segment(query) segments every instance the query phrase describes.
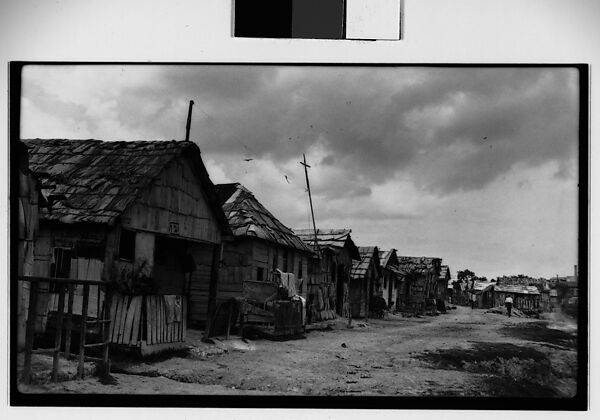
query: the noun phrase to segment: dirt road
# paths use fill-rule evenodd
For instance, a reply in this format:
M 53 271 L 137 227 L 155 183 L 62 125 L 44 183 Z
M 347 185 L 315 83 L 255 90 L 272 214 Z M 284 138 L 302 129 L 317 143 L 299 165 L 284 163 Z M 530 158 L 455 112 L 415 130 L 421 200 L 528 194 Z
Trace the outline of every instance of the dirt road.
M 116 359 L 113 366 L 114 384 L 102 385 L 97 378 L 26 387 L 22 391 L 82 393 L 194 394 L 353 395 L 436 396 L 569 397 L 575 393 L 576 355 L 576 332 L 571 325 L 548 320 L 508 317 L 475 309 L 458 307 L 443 315 L 419 318 L 390 315 L 381 320 L 369 320 L 367 325 L 359 321 L 353 321 L 354 328 L 348 330 L 343 321 L 335 322 L 330 330 L 308 332 L 305 339 L 280 342 L 261 340 L 244 342 L 237 337 L 227 341 L 216 340 L 214 346 L 202 343 L 198 332 L 190 331 L 189 350 L 172 356 L 134 362 Z

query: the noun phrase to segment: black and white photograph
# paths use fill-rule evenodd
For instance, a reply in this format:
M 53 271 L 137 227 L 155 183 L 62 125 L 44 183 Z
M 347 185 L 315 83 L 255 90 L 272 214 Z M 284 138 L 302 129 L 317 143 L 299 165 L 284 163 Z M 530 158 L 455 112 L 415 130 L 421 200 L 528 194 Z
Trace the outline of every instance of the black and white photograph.
M 493 408 L 508 398 L 565 406 L 587 393 L 587 264 L 588 66 L 580 64 L 486 64 L 128 63 L 24 63 L 11 66 L 11 88 L 18 105 L 18 137 L 11 136 L 11 181 L 19 188 L 11 203 L 14 230 L 10 252 L 16 269 L 11 272 L 11 366 L 18 394 L 79 398 L 83 395 L 140 397 L 191 396 L 244 398 L 339 397 L 441 398 L 485 398 Z

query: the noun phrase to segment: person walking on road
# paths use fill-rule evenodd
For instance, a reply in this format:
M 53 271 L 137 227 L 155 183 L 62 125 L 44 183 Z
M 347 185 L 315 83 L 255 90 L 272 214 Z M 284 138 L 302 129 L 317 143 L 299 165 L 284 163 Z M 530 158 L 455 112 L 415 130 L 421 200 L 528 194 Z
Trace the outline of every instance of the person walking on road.
M 510 295 L 508 295 L 505 300 L 505 305 L 507 312 L 508 317 L 511 317 L 511 313 L 513 302 L 512 296 Z
M 476 301 L 477 299 L 475 294 L 473 293 L 472 293 L 470 299 L 471 307 L 473 310 L 476 304 Z

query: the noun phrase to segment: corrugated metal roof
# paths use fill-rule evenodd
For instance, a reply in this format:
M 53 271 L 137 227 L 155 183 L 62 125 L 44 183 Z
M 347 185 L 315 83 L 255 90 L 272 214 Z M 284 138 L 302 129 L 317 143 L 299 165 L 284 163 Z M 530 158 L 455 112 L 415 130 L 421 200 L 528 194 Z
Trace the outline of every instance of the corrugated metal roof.
M 56 203 L 51 212 L 42 214 L 42 218 L 66 223 L 87 222 L 110 224 L 138 197 L 142 190 L 150 184 L 174 158 L 185 157 L 192 159 L 199 172 L 202 185 L 217 219 L 226 230 L 226 221 L 218 202 L 212 184 L 200 157 L 200 151 L 194 143 L 183 141 L 119 141 L 48 139 L 29 139 L 23 141 L 29 149 L 30 161 L 30 168 L 33 172 L 50 174 L 46 183 L 56 185 L 54 193 L 65 195 L 67 199 Z
M 500 292 L 507 293 L 524 294 L 539 295 L 540 293 L 536 286 L 518 285 L 496 285 L 494 289 L 495 291 Z
M 370 265 L 373 260 L 378 257 L 378 247 L 358 247 L 359 252 L 361 259 L 360 261 L 353 261 L 351 273 L 351 279 L 359 279 L 364 277 L 367 273 Z
M 289 228 L 284 225 L 263 206 L 250 191 L 237 182 L 230 184 L 219 184 L 215 186 L 218 195 L 234 236 L 239 237 L 243 236 L 260 238 L 272 242 L 285 246 L 312 253 L 312 249 Z
M 360 255 L 357 247 L 351 238 L 351 229 L 317 229 L 317 240 L 319 248 L 322 249 L 328 248 L 336 252 L 337 252 L 345 246 L 349 247 L 352 259 L 359 259 Z M 315 233 L 313 229 L 293 229 L 294 233 L 313 249 L 315 249 Z

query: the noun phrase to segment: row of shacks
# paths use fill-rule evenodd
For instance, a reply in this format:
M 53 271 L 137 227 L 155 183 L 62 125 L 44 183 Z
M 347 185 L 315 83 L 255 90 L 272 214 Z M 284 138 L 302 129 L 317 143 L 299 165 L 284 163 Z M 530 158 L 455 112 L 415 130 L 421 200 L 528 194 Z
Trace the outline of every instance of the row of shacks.
M 398 256 L 395 249 L 381 250 L 377 247 L 357 247 L 349 229 L 292 230 L 284 225 L 258 201 L 254 194 L 238 183 L 213 185 L 202 160 L 199 148 L 190 141 L 159 141 L 107 142 L 95 140 L 34 139 L 23 141 L 20 165 L 19 208 L 19 256 L 18 301 L 19 345 L 23 347 L 33 334 L 51 328 L 62 328 L 62 312 L 67 313 L 69 328 L 87 330 L 86 323 L 101 325 L 105 345 L 116 345 L 140 349 L 144 354 L 184 345 L 188 326 L 204 326 L 208 335 L 223 306 L 249 298 L 229 312 L 229 318 L 246 314 L 246 321 L 265 318 L 276 300 L 293 300 L 300 309 L 303 324 L 325 321 L 337 317 L 369 317 L 373 297 L 382 298 L 389 309 L 419 313 L 445 299 L 450 274 L 440 258 Z M 64 297 L 64 284 L 68 284 L 68 296 Z
M 505 299 L 510 295 L 513 299 L 513 307 L 529 314 L 533 314 L 541 312 L 550 312 L 559 308 L 566 310 L 577 307 L 578 299 L 578 289 L 576 267 L 574 276 L 558 277 L 554 279 L 536 278 L 525 276 L 501 276 L 494 280 L 488 281 L 473 280 L 468 282 L 449 281 L 448 286 L 448 298 L 452 303 L 461 304 L 469 304 L 473 300 L 473 306 L 479 308 L 490 308 L 504 305 Z

